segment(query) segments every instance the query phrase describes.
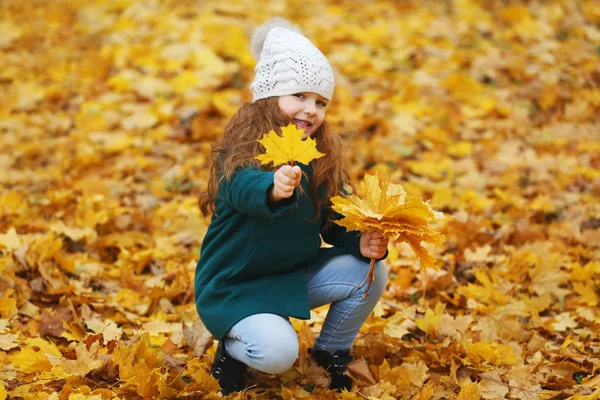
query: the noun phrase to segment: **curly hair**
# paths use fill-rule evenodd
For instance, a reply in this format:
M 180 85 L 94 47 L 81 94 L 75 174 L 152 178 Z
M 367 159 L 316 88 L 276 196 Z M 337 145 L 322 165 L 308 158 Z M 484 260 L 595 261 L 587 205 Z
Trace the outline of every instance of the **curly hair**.
M 205 217 L 214 212 L 216 199 L 221 179 L 231 179 L 232 175 L 240 168 L 254 166 L 263 170 L 275 170 L 276 168 L 261 165 L 254 157 L 262 153 L 265 149 L 258 141 L 263 134 L 273 130 L 281 135 L 281 127 L 293 123 L 293 119 L 282 112 L 278 104 L 278 97 L 268 97 L 242 106 L 226 125 L 222 139 L 219 143 L 212 145 L 212 161 L 207 191 L 202 193 L 199 200 L 200 209 Z M 316 208 L 316 215 L 315 220 L 320 217 L 320 210 L 322 206 L 328 203 L 330 198 L 340 194 L 343 186 L 347 185 L 352 186 L 349 180 L 349 176 L 343 162 L 343 150 L 341 138 L 337 135 L 332 134 L 329 123 L 325 120 L 313 136 L 316 140 L 318 150 L 327 155 L 311 162 L 313 167 L 314 174 L 309 183 L 310 193 Z M 318 190 L 323 184 L 326 189 L 326 197 L 319 197 Z

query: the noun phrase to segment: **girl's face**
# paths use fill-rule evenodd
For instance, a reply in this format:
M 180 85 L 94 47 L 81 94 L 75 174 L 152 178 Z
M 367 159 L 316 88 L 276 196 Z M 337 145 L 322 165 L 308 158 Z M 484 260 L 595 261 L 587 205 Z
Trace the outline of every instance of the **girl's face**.
M 297 128 L 304 130 L 304 137 L 311 136 L 316 132 L 324 121 L 328 100 L 317 94 L 312 92 L 300 92 L 292 95 L 286 95 L 278 97 L 278 104 L 283 113 L 294 119 Z

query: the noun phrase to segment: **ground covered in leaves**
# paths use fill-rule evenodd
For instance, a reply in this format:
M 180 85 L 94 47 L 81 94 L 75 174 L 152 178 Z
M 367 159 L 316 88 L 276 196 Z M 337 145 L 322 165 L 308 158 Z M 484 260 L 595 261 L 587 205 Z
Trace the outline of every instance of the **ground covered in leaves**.
M 302 349 L 297 365 L 280 377 L 251 372 L 251 388 L 236 398 L 331 399 L 531 399 L 600 398 L 600 311 L 598 307 L 600 272 L 600 4 L 592 0 L 520 1 L 297 1 L 149 0 L 29 1 L 3 0 L 0 5 L 0 360 L 0 399 L 218 398 L 217 385 L 207 373 L 216 347 L 200 328 L 194 305 L 192 276 L 207 223 L 200 215 L 196 200 L 206 184 L 209 147 L 240 104 L 251 100 L 248 88 L 254 65 L 248 43 L 252 29 L 272 15 L 282 15 L 298 23 L 325 53 L 336 70 L 337 87 L 328 115 L 335 131 L 348 139 L 348 160 L 355 183 L 366 173 L 385 169 L 413 195 L 428 201 L 448 217 L 435 228 L 445 235 L 444 247 L 431 247 L 441 269 L 422 273 L 411 250 L 404 244 L 392 246 L 388 260 L 391 280 L 382 300 L 359 334 L 354 351 L 367 362 L 353 368 L 359 382 L 352 392 L 337 395 L 324 389 L 328 377 L 304 355 L 327 310 L 316 310 L 312 321 L 295 321 Z

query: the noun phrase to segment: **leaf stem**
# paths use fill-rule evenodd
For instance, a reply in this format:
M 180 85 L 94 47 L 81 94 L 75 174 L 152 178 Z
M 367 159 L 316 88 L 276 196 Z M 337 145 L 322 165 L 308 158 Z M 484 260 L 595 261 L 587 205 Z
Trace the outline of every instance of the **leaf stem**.
M 366 282 L 368 281 L 368 285 L 366 290 L 362 298 L 365 299 L 368 294 L 373 282 L 375 281 L 374 271 L 374 267 L 376 260 L 375 258 L 371 258 L 369 271 L 367 275 L 359 287 L 363 287 Z

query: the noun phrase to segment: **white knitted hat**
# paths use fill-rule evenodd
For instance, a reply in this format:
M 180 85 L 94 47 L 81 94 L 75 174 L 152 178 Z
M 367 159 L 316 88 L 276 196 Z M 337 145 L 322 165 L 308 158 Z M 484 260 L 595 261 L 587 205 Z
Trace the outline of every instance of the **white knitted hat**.
M 251 40 L 252 51 L 257 62 L 255 69 L 255 77 L 250 87 L 253 94 L 253 102 L 267 97 L 289 95 L 300 92 L 315 92 L 330 101 L 334 90 L 334 77 L 332 68 L 323 54 L 307 38 L 303 36 L 299 28 L 282 18 L 273 18 L 255 30 Z

